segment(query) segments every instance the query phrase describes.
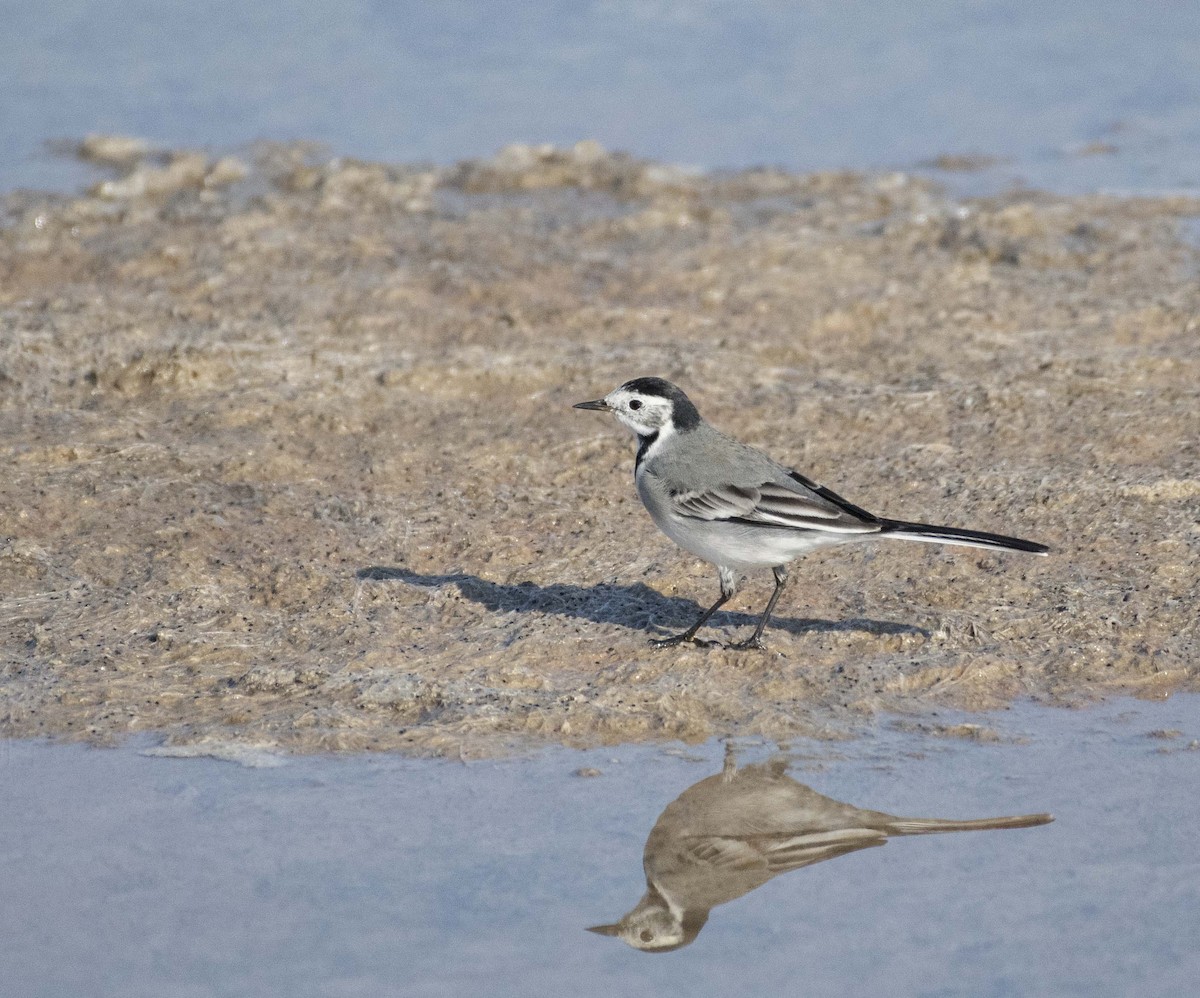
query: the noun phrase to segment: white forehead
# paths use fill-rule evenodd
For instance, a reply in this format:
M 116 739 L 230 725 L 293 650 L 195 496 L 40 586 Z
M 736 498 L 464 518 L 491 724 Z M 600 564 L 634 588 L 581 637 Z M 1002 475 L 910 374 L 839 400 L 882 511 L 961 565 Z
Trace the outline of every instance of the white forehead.
M 668 399 L 658 395 L 644 393 L 621 386 L 612 391 L 605 397 L 605 401 L 611 406 L 618 406 L 623 405 L 634 399 L 638 399 L 648 406 L 655 406 L 670 407 L 672 402 Z

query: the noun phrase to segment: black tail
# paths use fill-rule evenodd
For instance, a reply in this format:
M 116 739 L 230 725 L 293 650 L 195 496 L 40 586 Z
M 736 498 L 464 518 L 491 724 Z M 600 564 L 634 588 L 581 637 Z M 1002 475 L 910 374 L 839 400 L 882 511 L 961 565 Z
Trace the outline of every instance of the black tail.
M 890 817 L 884 829 L 890 834 L 910 835 L 949 832 L 1033 827 L 1051 823 L 1054 819 L 1052 815 L 1045 813 L 967 820 L 950 820 Z
M 1050 549 L 1042 544 L 1009 536 L 979 531 L 949 527 L 884 519 L 881 528 L 881 534 L 909 540 L 992 549 L 1018 551 L 1046 556 Z

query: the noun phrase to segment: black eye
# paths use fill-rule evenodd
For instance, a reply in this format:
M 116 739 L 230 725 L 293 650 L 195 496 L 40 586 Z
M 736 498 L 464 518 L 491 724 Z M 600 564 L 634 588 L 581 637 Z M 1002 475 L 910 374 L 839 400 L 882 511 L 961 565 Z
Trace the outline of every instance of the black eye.
M 643 405 L 642 400 L 634 399 L 629 402 L 629 409 L 635 411 L 641 409 Z
M 647 929 L 645 929 L 640 932 L 640 939 L 644 942 L 649 942 L 653 940 L 654 936 L 653 932 Z

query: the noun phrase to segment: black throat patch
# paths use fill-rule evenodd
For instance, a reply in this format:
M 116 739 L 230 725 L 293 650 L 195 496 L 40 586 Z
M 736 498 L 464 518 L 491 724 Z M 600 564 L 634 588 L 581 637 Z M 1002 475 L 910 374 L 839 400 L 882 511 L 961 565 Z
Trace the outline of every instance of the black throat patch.
M 639 446 L 636 454 L 635 465 L 635 474 L 640 467 L 649 449 L 657 440 L 660 432 L 656 431 L 648 435 L 638 435 Z

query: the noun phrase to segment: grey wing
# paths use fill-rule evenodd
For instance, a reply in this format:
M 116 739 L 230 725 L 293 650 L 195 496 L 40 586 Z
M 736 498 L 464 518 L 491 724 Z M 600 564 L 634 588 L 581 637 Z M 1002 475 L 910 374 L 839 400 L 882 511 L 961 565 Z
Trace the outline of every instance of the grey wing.
M 766 850 L 769 866 L 773 874 L 785 872 L 834 858 L 864 848 L 885 845 L 887 838 L 886 834 L 862 827 L 818 833 L 801 835 L 773 841 L 770 848 Z
M 864 828 L 851 828 L 827 832 L 793 835 L 752 836 L 747 838 L 719 836 L 698 836 L 690 839 L 687 850 L 693 861 L 714 870 L 761 870 L 774 875 L 833 858 L 859 849 L 885 844 L 887 836 L 883 832 Z
M 674 494 L 670 500 L 674 512 L 681 516 L 704 520 L 722 520 L 767 524 L 797 529 L 817 530 L 841 533 L 871 533 L 881 529 L 878 518 L 851 504 L 831 491 L 815 484 L 793 472 L 787 481 L 768 480 L 754 486 L 724 485 L 704 490 Z

